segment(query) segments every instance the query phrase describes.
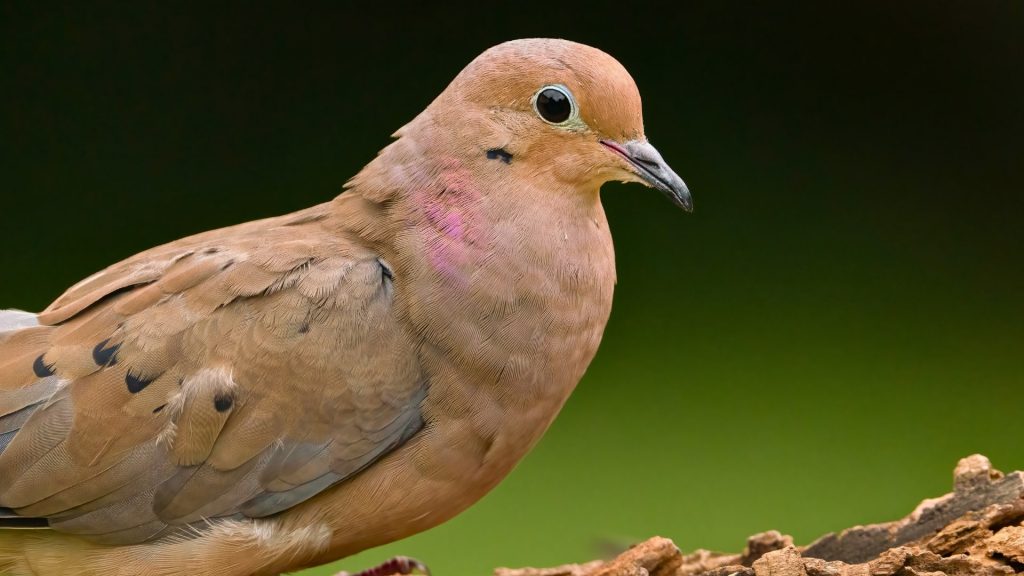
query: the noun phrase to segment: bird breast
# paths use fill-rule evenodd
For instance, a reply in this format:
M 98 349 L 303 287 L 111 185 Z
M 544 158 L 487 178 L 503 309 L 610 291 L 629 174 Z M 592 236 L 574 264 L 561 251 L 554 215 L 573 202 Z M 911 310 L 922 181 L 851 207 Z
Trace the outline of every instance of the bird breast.
M 596 351 L 609 315 L 615 278 L 614 256 L 607 223 L 597 194 L 519 188 L 516 195 L 481 194 L 469 178 L 451 170 L 442 192 L 422 192 L 414 200 L 421 224 L 409 247 L 420 251 L 406 290 L 398 284 L 400 303 L 415 331 L 422 336 L 422 354 L 431 389 L 425 412 L 426 420 L 459 421 L 467 434 L 466 445 L 478 444 L 477 466 L 495 459 L 495 474 L 502 476 L 542 435 L 582 376 Z M 543 209 L 521 210 L 532 196 L 544 204 Z

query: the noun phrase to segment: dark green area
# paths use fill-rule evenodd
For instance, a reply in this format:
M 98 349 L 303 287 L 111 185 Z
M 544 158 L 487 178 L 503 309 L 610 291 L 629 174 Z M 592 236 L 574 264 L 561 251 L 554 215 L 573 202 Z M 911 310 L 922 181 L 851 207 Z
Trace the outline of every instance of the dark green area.
M 481 2 L 463 7 L 411 9 L 382 1 L 368 7 L 256 5 L 46 8 L 34 3 L 0 8 L 0 305 L 36 310 L 93 271 L 143 249 L 190 233 L 298 209 L 328 199 L 474 56 L 494 43 L 517 37 L 558 36 L 593 44 L 622 60 L 644 94 L 647 134 L 693 190 L 697 211 L 689 217 L 641 186 L 608 185 L 604 197 L 616 240 L 620 279 L 613 316 L 597 361 L 547 436 L 510 478 L 475 508 L 439 529 L 342 563 L 355 570 L 396 553 L 416 555 L 442 574 L 485 574 L 496 565 L 548 564 L 594 557 L 603 541 L 626 542 L 660 533 L 683 546 L 738 550 L 749 533 L 776 527 L 805 542 L 825 531 L 901 516 L 922 498 L 945 492 L 957 458 L 980 450 L 1004 468 L 1024 468 L 1024 229 L 1024 5 L 1015 1 L 743 3 L 708 0 L 658 8 L 636 4 Z

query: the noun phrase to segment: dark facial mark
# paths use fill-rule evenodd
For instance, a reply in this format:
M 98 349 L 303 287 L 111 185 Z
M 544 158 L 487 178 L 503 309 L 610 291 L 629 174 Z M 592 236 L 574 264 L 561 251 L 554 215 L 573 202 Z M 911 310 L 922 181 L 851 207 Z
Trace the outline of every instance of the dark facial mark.
M 309 332 L 310 328 L 310 323 L 308 322 L 303 322 L 300 326 L 298 330 L 299 335 L 300 334 L 305 334 Z
M 166 404 L 163 404 L 153 409 L 152 414 L 157 414 L 161 412 L 166 406 Z
M 144 378 L 134 375 L 129 371 L 124 378 L 129 392 L 134 394 L 140 392 L 155 380 L 155 378 Z
M 225 271 L 234 266 L 236 260 L 232 259 L 226 262 L 222 265 L 220 269 L 221 271 Z
M 113 345 L 108 347 L 109 339 L 107 339 L 97 344 L 92 353 L 94 361 L 98 366 L 104 367 L 116 365 L 117 361 L 116 353 L 122 345 L 120 344 Z
M 214 406 L 217 412 L 222 413 L 228 411 L 233 405 L 233 397 L 228 394 L 217 394 L 214 399 Z
M 507 164 L 511 163 L 513 155 L 507 151 L 503 148 L 494 148 L 486 151 L 487 158 L 493 160 L 498 159 Z
M 53 364 L 47 364 L 44 359 L 44 355 L 40 355 L 33 363 L 33 370 L 36 376 L 40 378 L 45 378 L 54 375 Z

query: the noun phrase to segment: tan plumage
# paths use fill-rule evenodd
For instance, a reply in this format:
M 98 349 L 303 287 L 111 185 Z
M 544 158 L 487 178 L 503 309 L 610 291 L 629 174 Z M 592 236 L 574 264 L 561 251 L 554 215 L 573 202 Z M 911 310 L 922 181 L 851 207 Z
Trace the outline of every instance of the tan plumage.
M 610 310 L 615 275 L 612 244 L 597 190 L 609 179 L 641 181 L 662 189 L 688 208 L 686 189 L 643 138 L 639 95 L 629 75 L 614 59 L 593 48 L 554 39 L 507 42 L 482 54 L 333 200 L 302 212 L 200 234 L 140 254 L 78 283 L 38 316 L 0 311 L 0 526 L 48 525 L 49 529 L 0 529 L 0 568 L 13 574 L 270 575 L 328 561 L 432 527 L 468 507 L 502 479 L 545 431 L 595 354 Z M 572 95 L 575 115 L 564 123 L 545 121 L 535 101 L 539 90 L 554 84 Z

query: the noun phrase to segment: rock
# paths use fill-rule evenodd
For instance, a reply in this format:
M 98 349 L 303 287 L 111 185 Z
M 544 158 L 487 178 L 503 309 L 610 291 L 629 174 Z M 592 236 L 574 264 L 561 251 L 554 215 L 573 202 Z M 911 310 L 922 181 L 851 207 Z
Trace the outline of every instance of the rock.
M 973 455 L 959 461 L 954 473 L 954 491 L 941 497 L 925 500 L 906 517 L 898 521 L 850 528 L 838 534 L 827 534 L 805 547 L 795 547 L 791 537 L 772 531 L 750 536 L 742 554 L 725 554 L 702 550 L 683 555 L 670 539 L 657 537 L 636 545 L 610 561 L 596 561 L 553 568 L 497 569 L 496 576 L 939 576 L 1003 576 L 1024 572 L 1024 473 L 1016 472 L 1006 475 L 994 469 L 985 456 Z
M 762 557 L 753 562 L 752 566 L 756 576 L 807 576 L 802 557 L 795 547 L 789 546 L 785 548 L 765 553 Z

